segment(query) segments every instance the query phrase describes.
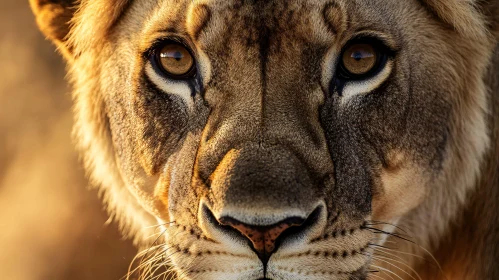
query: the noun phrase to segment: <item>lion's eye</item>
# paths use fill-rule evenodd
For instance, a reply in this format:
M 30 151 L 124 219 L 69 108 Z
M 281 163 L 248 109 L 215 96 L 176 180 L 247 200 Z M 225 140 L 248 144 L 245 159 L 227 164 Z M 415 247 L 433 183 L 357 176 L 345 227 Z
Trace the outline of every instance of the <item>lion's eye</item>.
M 387 48 L 382 46 L 382 44 L 375 41 L 369 42 L 373 40 L 364 40 L 351 42 L 342 52 L 340 58 L 339 69 L 338 69 L 340 77 L 347 80 L 360 80 L 369 78 L 379 72 L 386 62 L 387 52 L 383 51 Z
M 194 59 L 188 49 L 181 44 L 172 42 L 166 44 L 159 48 L 159 52 L 157 52 L 157 58 L 159 65 L 166 74 L 175 79 L 185 79 L 194 76 L 195 72 L 195 66 Z

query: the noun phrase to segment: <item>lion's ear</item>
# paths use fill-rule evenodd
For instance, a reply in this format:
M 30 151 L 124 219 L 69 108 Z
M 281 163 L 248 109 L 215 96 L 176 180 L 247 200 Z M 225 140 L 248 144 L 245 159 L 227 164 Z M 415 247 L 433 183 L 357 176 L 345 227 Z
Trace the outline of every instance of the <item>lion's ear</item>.
M 78 6 L 77 0 L 30 0 L 30 4 L 36 18 L 36 21 L 40 29 L 49 39 L 53 41 L 62 53 L 67 59 L 72 59 L 71 48 L 67 43 L 67 39 L 70 29 L 70 22 Z
M 459 32 L 471 37 L 479 35 L 483 35 L 487 33 L 492 34 L 497 38 L 499 38 L 499 0 L 421 0 L 429 10 L 437 16 L 443 21 L 451 25 Z

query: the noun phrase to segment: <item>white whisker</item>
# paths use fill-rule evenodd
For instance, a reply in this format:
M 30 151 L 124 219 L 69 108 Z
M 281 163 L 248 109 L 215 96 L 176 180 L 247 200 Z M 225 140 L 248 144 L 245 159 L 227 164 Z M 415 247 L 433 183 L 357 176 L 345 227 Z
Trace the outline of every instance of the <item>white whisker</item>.
M 381 256 L 376 256 L 378 257 L 372 257 L 373 259 L 390 265 L 396 268 L 409 276 L 411 279 L 416 280 L 416 278 L 409 273 L 403 269 L 389 261 L 392 261 L 400 263 L 401 262 L 392 259 L 380 257 Z
M 413 272 L 417 275 L 418 279 L 422 280 L 422 279 L 419 274 L 418 274 L 416 270 L 414 270 L 411 266 L 406 263 L 405 263 L 403 258 L 394 254 L 387 252 L 385 252 L 381 251 L 381 253 L 389 255 L 389 256 L 397 258 L 399 260 L 392 259 L 390 260 L 395 261 L 407 267 Z M 377 255 L 375 251 L 375 255 L 378 257 L 379 257 L 383 257 L 378 254 Z M 388 258 L 385 256 L 383 256 L 384 258 Z M 375 249 L 376 252 L 377 249 Z

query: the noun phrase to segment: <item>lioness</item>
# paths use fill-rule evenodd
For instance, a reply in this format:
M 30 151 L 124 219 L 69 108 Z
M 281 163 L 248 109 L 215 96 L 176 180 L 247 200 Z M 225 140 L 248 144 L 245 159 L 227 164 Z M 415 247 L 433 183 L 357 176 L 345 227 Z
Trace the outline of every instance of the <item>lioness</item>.
M 93 184 L 100 186 L 109 212 L 120 221 L 125 235 L 134 237 L 137 244 L 145 248 L 139 258 L 139 278 L 152 279 L 173 273 L 182 279 L 499 279 L 499 2 L 495 0 L 178 0 L 30 0 L 41 30 L 54 41 L 69 63 L 69 76 L 74 87 L 75 137 Z M 160 270 L 167 264 L 172 270 Z

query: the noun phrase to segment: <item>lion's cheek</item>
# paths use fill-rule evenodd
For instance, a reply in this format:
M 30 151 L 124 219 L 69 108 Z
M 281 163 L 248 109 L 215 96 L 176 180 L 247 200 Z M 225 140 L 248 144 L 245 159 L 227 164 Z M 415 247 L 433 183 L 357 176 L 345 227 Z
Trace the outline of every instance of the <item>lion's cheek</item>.
M 373 196 L 372 205 L 373 220 L 388 222 L 397 220 L 398 219 L 422 203 L 426 193 L 426 181 L 422 174 L 422 172 L 416 168 L 399 168 L 395 170 L 383 170 L 380 177 L 381 186 L 380 187 L 380 191 Z

